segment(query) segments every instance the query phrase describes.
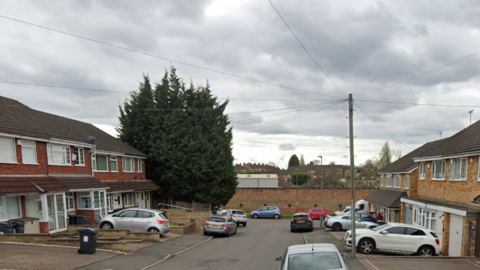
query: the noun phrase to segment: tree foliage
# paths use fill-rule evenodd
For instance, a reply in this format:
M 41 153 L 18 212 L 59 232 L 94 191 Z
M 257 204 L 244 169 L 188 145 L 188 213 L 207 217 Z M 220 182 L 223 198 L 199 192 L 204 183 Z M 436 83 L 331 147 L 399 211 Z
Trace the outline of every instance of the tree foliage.
M 288 165 L 289 167 L 292 166 L 300 166 L 300 162 L 296 154 L 295 154 L 293 155 L 292 155 L 289 161 Z
M 291 176 L 291 184 L 293 185 L 297 185 L 297 174 L 298 176 L 298 185 L 301 185 L 307 183 L 311 180 L 311 175 L 307 173 L 292 173 Z
M 209 85 L 194 87 L 191 82 L 188 88 L 176 74 L 176 69 L 172 67 L 170 72 L 166 71 L 161 81 L 152 89 L 149 79 L 146 75 L 137 92 L 133 92 L 128 100 L 120 108 L 120 125 L 117 129 L 120 139 L 139 150 L 148 155 L 147 166 L 147 177 L 158 183 L 161 188 L 162 195 L 175 200 L 194 200 L 204 202 L 209 202 L 215 205 L 224 205 L 232 198 L 236 191 L 237 177 L 233 164 L 232 145 L 232 129 L 228 128 L 229 122 L 228 116 L 224 114 L 228 101 L 220 103 L 212 96 Z
M 381 169 L 392 163 L 392 155 L 388 141 L 382 146 L 382 148 L 380 154 L 380 156 L 377 162 L 377 168 Z

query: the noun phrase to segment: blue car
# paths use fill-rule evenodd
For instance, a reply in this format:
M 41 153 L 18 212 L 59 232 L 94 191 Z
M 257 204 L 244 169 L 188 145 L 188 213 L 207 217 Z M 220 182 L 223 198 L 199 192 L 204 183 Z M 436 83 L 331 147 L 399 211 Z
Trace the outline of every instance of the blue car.
M 278 219 L 282 217 L 282 213 L 279 207 L 275 206 L 264 206 L 257 210 L 253 211 L 250 213 L 250 217 L 255 219 L 260 218 L 273 218 Z
M 361 219 L 363 221 L 377 222 L 376 221 L 374 215 L 366 213 L 356 213 L 357 217 Z

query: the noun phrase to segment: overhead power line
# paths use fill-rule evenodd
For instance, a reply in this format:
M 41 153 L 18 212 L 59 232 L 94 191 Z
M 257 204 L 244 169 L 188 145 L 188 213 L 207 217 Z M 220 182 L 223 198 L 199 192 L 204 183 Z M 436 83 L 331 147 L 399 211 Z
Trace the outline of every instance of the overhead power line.
M 386 89 L 403 83 L 414 79 L 433 72 L 437 70 L 441 69 L 445 67 L 461 61 L 468 58 L 478 54 L 480 53 L 480 51 L 468 55 L 461 58 L 448 63 L 433 69 L 419 74 L 403 80 L 387 86 L 383 88 L 376 90 L 373 91 L 359 97 L 360 98 L 371 94 L 377 92 L 381 91 Z
M 290 31 L 301 46 L 311 59 L 322 72 L 326 77 L 342 95 L 346 97 L 346 96 L 337 86 L 326 73 L 323 69 L 313 57 L 306 48 L 303 44 L 290 27 L 286 21 L 279 12 L 271 1 L 272 0 L 269 0 L 269 1 L 271 5 L 282 20 Z
M 32 83 L 20 82 L 12 81 L 0 80 L 0 83 L 6 83 L 11 84 L 24 85 L 40 87 L 57 88 L 66 89 L 77 90 L 86 91 L 103 92 L 122 93 L 130 93 L 128 92 L 121 91 L 105 90 L 97 89 L 85 88 L 75 87 L 65 86 L 61 86 L 42 84 Z
M 480 107 L 480 105 L 454 105 L 442 104 L 438 104 L 424 103 L 426 104 L 411 102 L 398 102 L 384 101 L 366 100 L 356 99 L 355 102 L 363 102 L 382 103 L 394 104 L 405 105 L 424 106 L 444 107 L 476 107 L 474 108 Z
M 209 71 L 225 75 L 242 79 L 274 86 L 301 92 L 318 95 L 331 97 L 338 98 L 338 97 L 327 95 L 305 90 L 264 81 L 221 71 L 188 63 L 153 54 L 132 49 L 116 45 L 90 38 L 47 27 L 25 21 L 6 16 L 0 14 L 0 18 L 6 19 L 36 27 L 47 30 L 66 35 L 81 39 L 100 44 L 107 46 L 140 54 L 176 63 L 192 67 Z

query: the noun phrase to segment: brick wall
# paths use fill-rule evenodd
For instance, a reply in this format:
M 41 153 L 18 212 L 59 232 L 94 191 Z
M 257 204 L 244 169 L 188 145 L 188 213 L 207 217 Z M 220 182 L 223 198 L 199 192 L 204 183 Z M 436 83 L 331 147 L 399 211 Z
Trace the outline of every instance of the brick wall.
M 39 222 L 40 229 L 40 233 L 44 233 L 49 234 L 49 223 L 47 222 Z
M 224 208 L 227 209 L 241 209 L 247 211 L 253 211 L 265 205 L 271 205 L 278 206 L 285 213 L 291 213 L 295 212 L 296 193 L 297 191 L 295 188 L 244 188 L 236 190 L 237 192 Z M 351 189 L 323 189 L 323 206 L 329 215 L 351 204 Z M 321 190 L 316 188 L 298 188 L 298 205 L 299 211 L 314 207 L 320 207 Z M 355 196 L 355 201 L 362 199 L 378 190 L 379 189 L 356 189 Z

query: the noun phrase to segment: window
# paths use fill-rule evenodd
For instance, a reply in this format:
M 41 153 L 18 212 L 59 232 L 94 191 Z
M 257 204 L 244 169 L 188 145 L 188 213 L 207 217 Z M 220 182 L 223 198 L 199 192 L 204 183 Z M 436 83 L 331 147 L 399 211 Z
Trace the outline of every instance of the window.
M 118 166 L 117 157 L 110 157 L 110 167 L 112 172 L 118 172 Z
M 23 164 L 37 164 L 36 145 L 35 141 L 26 140 L 22 140 L 21 148 L 22 152 L 22 160 Z
M 392 187 L 392 175 L 390 174 L 386 176 L 386 187 Z
M 405 227 L 392 227 L 390 228 L 385 230 L 389 233 L 387 234 L 404 234 L 405 230 Z
M 129 210 L 122 212 L 120 215 L 120 217 L 136 217 L 137 213 L 137 210 Z
M 406 228 L 405 234 L 407 235 L 414 236 L 424 236 L 426 235 L 424 231 L 419 229 L 413 228 Z
M 17 162 L 16 157 L 14 139 L 8 138 L 0 138 L 0 162 L 5 163 L 15 163 Z
M 432 173 L 432 179 L 443 180 L 445 179 L 445 160 L 441 160 L 439 161 L 434 161 L 432 162 L 433 166 Z
M 142 160 L 141 159 L 137 159 L 137 172 L 142 172 L 142 168 L 143 170 L 142 165 Z
M 126 172 L 134 172 L 134 160 L 135 159 L 131 158 L 124 157 L 123 160 L 123 171 Z
M 85 165 L 85 161 L 84 150 L 83 148 L 78 148 L 74 147 L 75 163 L 77 165 Z
M 134 203 L 134 196 L 133 192 L 130 192 L 125 194 L 125 206 L 132 206 L 136 205 Z
M 467 158 L 459 158 L 457 159 L 451 159 L 450 162 L 450 180 L 466 180 L 467 166 Z
M 48 146 L 47 144 L 48 163 L 50 164 L 59 165 L 70 165 L 71 161 L 70 160 L 70 146 L 54 145 L 49 144 Z
M 105 155 L 95 155 L 94 158 L 94 170 L 97 171 L 108 171 L 107 156 Z
M 401 175 L 399 174 L 397 174 L 393 177 L 395 177 L 394 180 L 394 187 L 396 188 L 400 188 L 401 180 Z
M 436 229 L 436 212 L 431 210 L 427 211 L 426 209 L 421 208 L 417 208 L 413 210 L 415 215 L 414 223 L 419 226 L 430 229 L 435 231 Z
M 409 174 L 406 174 L 405 177 L 405 189 L 409 189 Z
M 15 218 L 19 218 L 21 217 L 21 213 L 20 202 L 19 196 L 14 196 L 12 197 L 1 197 L 0 200 L 0 220 L 6 220 Z
M 75 210 L 74 201 L 74 197 L 73 192 L 67 192 L 65 197 L 66 203 L 66 209 L 67 211 L 71 211 Z
M 149 218 L 154 217 L 154 214 L 150 212 L 144 211 L 138 211 L 137 217 L 140 218 Z
M 80 209 L 91 209 L 92 207 L 92 199 L 90 193 L 91 192 L 79 192 L 77 193 L 78 207 Z
M 420 172 L 419 172 L 420 174 L 419 179 L 423 179 L 421 180 L 425 179 L 425 162 L 420 162 L 419 166 Z

